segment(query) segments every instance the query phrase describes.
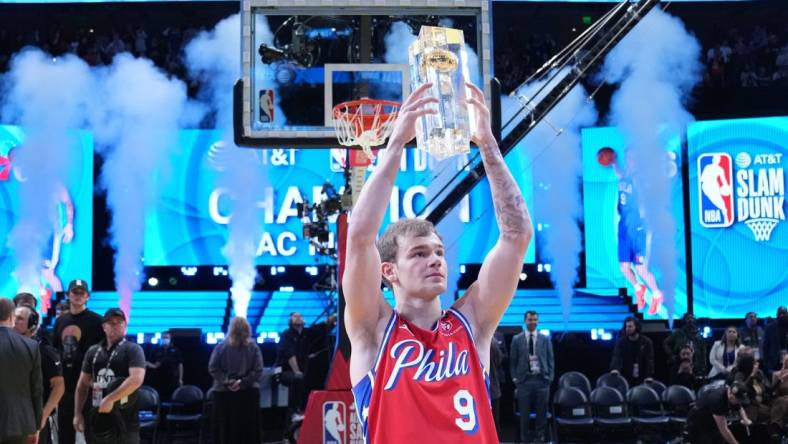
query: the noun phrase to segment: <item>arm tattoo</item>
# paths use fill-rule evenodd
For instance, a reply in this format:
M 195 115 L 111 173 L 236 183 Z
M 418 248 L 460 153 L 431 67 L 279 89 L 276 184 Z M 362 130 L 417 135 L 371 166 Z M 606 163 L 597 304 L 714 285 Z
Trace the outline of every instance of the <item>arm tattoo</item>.
M 521 192 L 505 163 L 496 143 L 490 143 L 480 147 L 483 162 L 489 180 L 497 221 L 502 239 L 510 240 L 514 239 L 530 231 L 530 218 Z

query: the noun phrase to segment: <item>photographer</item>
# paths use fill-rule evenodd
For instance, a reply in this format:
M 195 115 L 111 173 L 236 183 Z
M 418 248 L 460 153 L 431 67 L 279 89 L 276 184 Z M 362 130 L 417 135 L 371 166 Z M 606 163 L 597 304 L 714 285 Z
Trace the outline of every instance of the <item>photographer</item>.
M 215 444 L 260 444 L 259 423 L 259 380 L 262 373 L 262 356 L 259 348 L 250 338 L 251 334 L 250 327 L 246 319 L 242 317 L 234 317 L 231 322 L 226 340 L 216 346 L 211 355 L 209 363 L 209 372 L 213 378 L 214 401 L 213 418 L 213 436 Z

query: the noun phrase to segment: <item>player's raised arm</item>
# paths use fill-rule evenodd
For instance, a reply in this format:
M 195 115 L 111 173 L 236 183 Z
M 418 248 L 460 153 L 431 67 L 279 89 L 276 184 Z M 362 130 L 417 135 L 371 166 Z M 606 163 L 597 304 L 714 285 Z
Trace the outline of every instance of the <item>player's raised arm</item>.
M 346 301 L 346 312 L 345 317 L 347 329 L 352 341 L 354 336 L 369 333 L 376 325 L 381 316 L 388 315 L 384 309 L 385 303 L 380 293 L 381 277 L 381 260 L 375 244 L 376 238 L 389 202 L 405 144 L 415 137 L 415 121 L 419 116 L 436 113 L 427 105 L 438 102 L 435 98 L 424 96 L 430 84 L 425 84 L 413 91 L 401 106 L 386 148 L 382 153 L 377 166 L 363 189 L 350 219 L 348 229 L 346 263 L 342 284 Z
M 491 191 L 499 233 L 498 240 L 483 262 L 477 280 L 468 290 L 467 299 L 458 307 L 470 320 L 474 327 L 477 338 L 486 338 L 492 335 L 500 319 L 510 303 L 517 286 L 524 256 L 533 235 L 533 229 L 528 210 L 518 186 L 507 167 L 490 128 L 490 114 L 484 101 L 483 93 L 476 86 L 468 83 L 473 95 L 467 101 L 477 110 L 476 133 L 473 137 L 473 141 L 479 148 Z

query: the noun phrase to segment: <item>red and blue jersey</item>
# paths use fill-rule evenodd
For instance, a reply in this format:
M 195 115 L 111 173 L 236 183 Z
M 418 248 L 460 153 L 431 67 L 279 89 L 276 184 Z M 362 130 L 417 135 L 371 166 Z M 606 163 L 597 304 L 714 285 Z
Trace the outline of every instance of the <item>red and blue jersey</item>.
M 442 316 L 432 330 L 425 330 L 407 321 L 395 311 L 388 323 L 373 367 L 353 389 L 357 410 L 362 424 L 366 442 L 376 444 L 401 443 L 423 441 L 433 443 L 499 443 L 490 406 L 489 380 L 478 355 L 471 326 L 462 314 L 450 308 Z

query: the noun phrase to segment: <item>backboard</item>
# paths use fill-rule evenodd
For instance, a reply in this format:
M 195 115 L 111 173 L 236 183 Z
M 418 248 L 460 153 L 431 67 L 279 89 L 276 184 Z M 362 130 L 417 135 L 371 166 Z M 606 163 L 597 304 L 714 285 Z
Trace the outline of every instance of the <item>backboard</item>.
M 489 94 L 489 82 L 492 72 L 492 40 L 490 0 L 432 0 L 425 2 L 410 0 L 244 0 L 242 4 L 242 77 L 235 87 L 234 117 L 236 145 L 262 148 L 279 147 L 322 148 L 339 147 L 333 127 L 331 110 L 336 104 L 365 97 L 402 102 L 409 93 L 410 69 L 407 49 L 423 25 L 444 26 L 463 30 L 469 56 L 469 69 L 472 80 Z

